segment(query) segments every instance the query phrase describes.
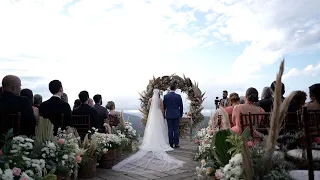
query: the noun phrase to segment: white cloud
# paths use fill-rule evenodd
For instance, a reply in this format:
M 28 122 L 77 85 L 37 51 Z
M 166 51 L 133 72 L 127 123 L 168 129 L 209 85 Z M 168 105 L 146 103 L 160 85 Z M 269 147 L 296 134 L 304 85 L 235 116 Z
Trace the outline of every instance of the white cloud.
M 75 99 L 78 92 L 84 89 L 88 90 L 90 94 L 101 93 L 107 98 L 118 99 L 122 99 L 126 98 L 138 104 L 137 93 L 144 89 L 152 75 L 159 76 L 175 73 L 179 75 L 185 74 L 194 80 L 199 81 L 203 91 L 208 91 L 208 95 L 213 96 L 220 91 L 219 87 L 233 87 L 237 85 L 241 88 L 247 86 L 249 80 L 256 77 L 255 72 L 263 66 L 271 64 L 287 53 L 315 50 L 319 49 L 320 28 L 318 7 L 320 2 L 316 0 L 303 0 L 295 2 L 278 0 L 270 1 L 240 1 L 230 0 L 218 1 L 206 0 L 202 1 L 186 0 L 134 0 L 82 0 L 78 1 L 66 0 L 2 0 L 0 4 L 0 54 L 1 66 L 0 77 L 12 73 L 22 76 L 37 76 L 44 77 L 25 84 L 43 91 L 51 79 L 60 79 L 71 100 Z M 232 70 L 227 70 L 216 78 L 214 73 L 208 76 L 204 73 L 212 71 L 197 71 L 203 68 L 201 64 L 195 63 L 198 59 L 179 59 L 179 55 L 190 51 L 197 47 L 206 48 L 212 48 L 218 41 L 249 44 L 235 62 Z M 200 20 L 206 18 L 206 22 L 199 24 Z M 205 15 L 199 18 L 199 12 Z
M 189 7 L 195 8 L 204 12 L 216 13 L 218 17 L 215 21 L 211 22 L 210 15 L 207 17 L 209 33 L 215 31 L 221 33 L 222 37 L 229 36 L 231 41 L 238 43 L 250 43 L 239 57 L 238 57 L 233 65 L 233 70 L 234 76 L 241 74 L 245 77 L 261 69 L 262 66 L 272 64 L 288 53 L 297 52 L 301 52 L 317 50 L 320 48 L 320 12 L 317 7 L 320 7 L 320 1 L 316 0 L 300 0 L 295 2 L 278 0 L 269 1 L 257 0 L 246 0 L 240 1 L 236 0 L 214 1 L 206 1 L 206 4 L 202 1 L 184 0 L 180 0 L 180 4 L 187 3 Z M 214 30 L 212 27 L 216 27 Z
M 305 68 L 300 70 L 297 68 L 291 68 L 288 72 L 283 75 L 283 78 L 286 79 L 293 77 L 304 76 L 317 76 L 319 74 L 320 70 L 320 63 L 316 65 L 309 64 L 311 65 L 306 66 Z

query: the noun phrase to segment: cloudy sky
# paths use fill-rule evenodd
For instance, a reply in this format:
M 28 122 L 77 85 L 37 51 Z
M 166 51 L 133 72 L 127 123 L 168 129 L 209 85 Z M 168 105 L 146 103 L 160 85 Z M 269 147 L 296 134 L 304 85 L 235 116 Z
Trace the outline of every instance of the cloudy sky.
M 215 96 L 221 96 L 221 91 L 226 89 L 230 92 L 235 91 L 242 95 L 248 87 L 254 86 L 259 90 L 268 85 L 274 80 L 281 59 L 286 57 L 286 68 L 284 80 L 288 92 L 299 89 L 306 90 L 311 84 L 319 82 L 320 60 L 320 0 L 175 0 L 0 0 L 0 78 L 8 74 L 14 74 L 21 77 L 23 86 L 43 95 L 45 99 L 49 98 L 48 84 L 50 80 L 57 79 L 61 80 L 70 101 L 74 101 L 81 90 L 88 90 L 91 97 L 98 92 L 107 100 L 114 100 L 119 108 L 129 109 L 139 107 L 138 92 L 144 91 L 152 75 L 161 76 L 175 73 L 179 75 L 184 74 L 199 83 L 201 90 L 207 92 L 205 108 L 213 108 Z

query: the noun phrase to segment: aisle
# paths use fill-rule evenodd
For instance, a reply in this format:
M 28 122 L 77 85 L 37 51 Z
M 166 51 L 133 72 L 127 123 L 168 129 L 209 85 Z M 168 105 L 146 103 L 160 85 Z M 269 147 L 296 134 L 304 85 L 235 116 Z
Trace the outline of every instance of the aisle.
M 180 148 L 168 153 L 178 159 L 186 162 L 186 163 L 183 168 L 178 169 L 168 172 L 158 172 L 150 171 L 146 173 L 138 175 L 134 174 L 130 174 L 112 171 L 112 170 L 98 168 L 97 172 L 97 176 L 94 180 L 135 180 L 139 179 L 144 180 L 150 180 L 154 179 L 161 180 L 177 180 L 181 179 L 188 180 L 192 180 L 197 179 L 195 172 L 195 167 L 199 165 L 198 163 L 192 160 L 197 148 L 197 146 L 193 143 L 195 142 L 189 142 L 188 138 L 184 139 L 181 139 L 181 141 Z

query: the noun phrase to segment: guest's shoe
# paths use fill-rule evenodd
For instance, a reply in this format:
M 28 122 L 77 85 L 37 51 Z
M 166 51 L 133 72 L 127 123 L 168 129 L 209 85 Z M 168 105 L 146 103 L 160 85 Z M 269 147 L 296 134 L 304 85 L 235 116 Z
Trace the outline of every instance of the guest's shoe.
M 173 148 L 174 148 L 173 145 L 170 144 L 170 147 Z
M 180 146 L 179 145 L 175 145 L 175 148 L 179 148 Z

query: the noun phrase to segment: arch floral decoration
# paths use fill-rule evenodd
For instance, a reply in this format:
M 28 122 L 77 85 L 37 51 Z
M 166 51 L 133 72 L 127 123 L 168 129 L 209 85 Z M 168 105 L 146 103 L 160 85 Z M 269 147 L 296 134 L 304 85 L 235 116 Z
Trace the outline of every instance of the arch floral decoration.
M 189 110 L 188 115 L 192 117 L 193 121 L 193 128 L 197 126 L 199 123 L 203 121 L 204 117 L 200 112 L 204 109 L 203 108 L 202 104 L 205 98 L 204 97 L 205 93 L 202 93 L 198 86 L 197 82 L 193 83 L 190 79 L 190 78 L 184 76 L 184 74 L 182 79 L 180 76 L 174 75 L 170 75 L 172 76 L 165 76 L 156 78 L 154 77 L 150 80 L 146 90 L 141 93 L 140 92 L 140 96 L 141 106 L 140 111 L 143 115 L 142 119 L 141 120 L 144 125 L 146 125 L 148 117 L 149 110 L 148 107 L 148 102 L 149 98 L 151 98 L 153 94 L 153 89 L 158 89 L 162 91 L 167 91 L 171 83 L 174 82 L 177 84 L 177 88 L 181 90 L 181 92 L 186 93 L 188 97 L 186 98 L 191 101 L 190 102 Z M 187 125 L 183 126 L 180 126 L 180 132 L 185 132 L 187 128 Z

